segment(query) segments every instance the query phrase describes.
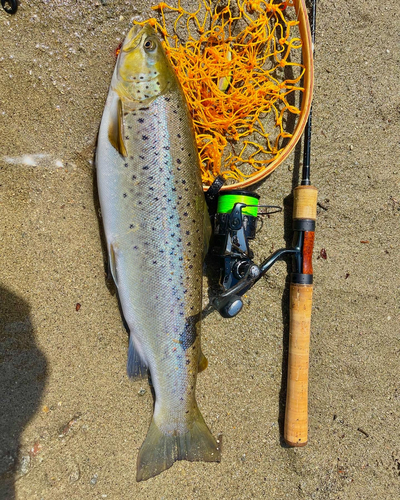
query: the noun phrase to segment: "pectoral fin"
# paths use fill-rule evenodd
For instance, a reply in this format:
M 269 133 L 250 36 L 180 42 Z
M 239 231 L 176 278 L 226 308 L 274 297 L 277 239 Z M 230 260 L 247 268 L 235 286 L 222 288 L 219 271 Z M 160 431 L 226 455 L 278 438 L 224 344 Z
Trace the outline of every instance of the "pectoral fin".
M 109 127 L 108 136 L 109 140 L 112 145 L 122 156 L 126 157 L 127 153 L 124 141 L 124 130 L 123 111 L 123 107 L 121 99 L 118 99 L 116 109 L 111 118 Z
M 109 271 L 109 275 L 111 274 L 111 276 L 114 282 L 115 286 L 118 287 L 117 271 L 116 264 L 116 260 L 114 248 L 112 244 L 110 244 L 109 248 L 108 263 Z M 111 277 L 110 276 L 108 276 L 109 279 Z

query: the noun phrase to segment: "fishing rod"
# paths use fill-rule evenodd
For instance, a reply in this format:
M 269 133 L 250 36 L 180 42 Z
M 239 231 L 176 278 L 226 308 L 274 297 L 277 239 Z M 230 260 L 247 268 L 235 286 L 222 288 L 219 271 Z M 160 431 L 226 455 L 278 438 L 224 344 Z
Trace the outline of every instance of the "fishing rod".
M 304 134 L 303 168 L 300 185 L 293 190 L 293 238 L 291 247 L 278 250 L 258 265 L 253 261 L 253 253 L 249 246 L 249 241 L 255 239 L 257 219 L 261 215 L 266 215 L 283 210 L 279 207 L 259 204 L 259 195 L 253 192 L 241 190 L 220 191 L 224 182 L 222 178 L 217 178 L 206 193 L 206 197 L 213 226 L 213 239 L 210 253 L 220 260 L 222 292 L 210 301 L 210 305 L 226 318 L 232 318 L 240 312 L 243 306 L 242 296 L 279 260 L 288 255 L 292 257 L 293 269 L 290 279 L 290 305 L 288 371 L 284 432 L 284 440 L 290 446 L 303 446 L 307 444 L 308 436 L 308 379 L 310 332 L 313 284 L 312 256 L 314 241 L 317 200 L 317 189 L 311 185 L 310 174 L 310 162 L 312 115 L 310 110 Z M 312 2 L 310 15 L 311 37 L 307 42 L 314 48 L 316 0 Z M 259 212 L 260 207 L 265 210 Z
M 290 312 L 289 335 L 288 371 L 284 430 L 284 440 L 288 445 L 297 447 L 306 445 L 308 440 L 308 384 L 310 335 L 313 283 L 312 255 L 314 243 L 318 191 L 310 182 L 310 162 L 312 119 L 312 107 L 311 107 L 304 135 L 303 163 L 301 184 L 294 189 L 293 225 L 294 237 L 297 233 L 302 240 L 302 259 L 294 261 L 294 271 L 291 276 L 290 293 Z M 316 8 L 317 0 L 313 0 L 310 13 L 310 20 L 312 43 L 312 52 L 314 56 Z

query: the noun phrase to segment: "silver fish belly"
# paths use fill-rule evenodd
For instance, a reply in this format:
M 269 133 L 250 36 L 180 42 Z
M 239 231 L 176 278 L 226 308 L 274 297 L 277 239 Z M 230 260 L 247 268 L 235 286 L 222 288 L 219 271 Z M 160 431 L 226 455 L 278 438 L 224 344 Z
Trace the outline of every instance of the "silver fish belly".
M 200 346 L 200 324 L 202 293 L 202 270 L 204 239 L 205 203 L 194 135 L 184 96 L 175 76 L 168 66 L 164 75 L 165 89 L 158 95 L 154 95 L 157 82 L 150 83 L 155 89 L 149 98 L 146 93 L 145 76 L 135 92 L 144 94 L 144 98 L 136 101 L 115 83 L 121 63 L 117 64 L 99 132 L 96 158 L 98 189 L 112 275 L 116 284 L 123 314 L 130 330 L 129 375 L 137 375 L 146 365 L 150 372 L 155 394 L 154 414 L 147 437 L 139 453 L 137 468 L 137 480 L 144 480 L 159 473 L 180 459 L 212 461 L 219 461 L 219 450 L 198 409 L 195 398 L 196 377 L 202 358 Z M 140 38 L 139 46 L 154 40 L 153 32 L 148 30 L 140 37 L 136 28 L 126 42 L 138 50 L 132 37 Z M 145 71 L 140 67 L 139 76 Z

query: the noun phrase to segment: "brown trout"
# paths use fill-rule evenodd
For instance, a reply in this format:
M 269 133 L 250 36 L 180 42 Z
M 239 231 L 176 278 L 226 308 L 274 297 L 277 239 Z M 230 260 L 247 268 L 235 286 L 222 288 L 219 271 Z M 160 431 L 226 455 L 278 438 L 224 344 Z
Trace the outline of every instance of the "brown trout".
M 202 186 L 198 156 L 191 120 L 180 84 L 153 29 L 147 25 L 132 27 L 122 46 L 115 68 L 100 127 L 96 157 L 98 190 L 112 276 L 116 285 L 123 314 L 130 331 L 130 342 L 128 356 L 128 373 L 132 378 L 149 370 L 155 394 L 154 413 L 147 436 L 140 450 L 137 461 L 137 481 L 145 480 L 172 466 L 176 460 L 205 461 L 220 461 L 220 451 L 198 408 L 195 397 L 197 371 L 207 366 L 200 347 L 200 325 L 202 302 L 202 264 L 209 223 Z

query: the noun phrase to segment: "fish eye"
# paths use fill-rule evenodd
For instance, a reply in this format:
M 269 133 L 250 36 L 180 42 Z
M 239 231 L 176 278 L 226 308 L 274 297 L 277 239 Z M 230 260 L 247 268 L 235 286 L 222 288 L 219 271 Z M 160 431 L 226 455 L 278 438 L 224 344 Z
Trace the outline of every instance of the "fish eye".
M 156 44 L 154 40 L 150 38 L 146 39 L 143 46 L 146 51 L 151 52 L 155 50 L 156 48 Z

